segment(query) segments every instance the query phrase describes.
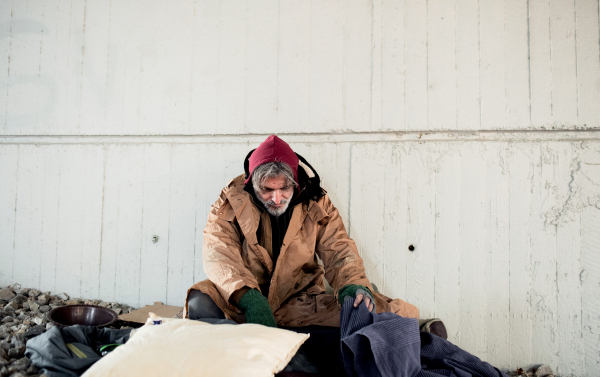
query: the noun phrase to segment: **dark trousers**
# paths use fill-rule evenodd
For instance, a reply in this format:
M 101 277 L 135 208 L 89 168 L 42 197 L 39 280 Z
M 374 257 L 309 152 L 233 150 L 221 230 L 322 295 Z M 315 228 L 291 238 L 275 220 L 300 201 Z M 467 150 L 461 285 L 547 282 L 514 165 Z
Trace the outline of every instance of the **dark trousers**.
M 337 327 L 319 326 L 313 325 L 312 326 L 296 327 L 291 328 L 285 327 L 281 328 L 299 333 L 310 334 L 309 339 L 300 347 L 300 351 L 304 353 L 309 361 L 315 365 L 321 374 L 335 376 L 338 372 L 340 364 L 340 329 Z M 193 320 L 216 319 L 222 320 L 226 318 L 223 312 L 208 295 L 196 290 L 192 290 L 189 295 L 188 300 L 188 317 Z

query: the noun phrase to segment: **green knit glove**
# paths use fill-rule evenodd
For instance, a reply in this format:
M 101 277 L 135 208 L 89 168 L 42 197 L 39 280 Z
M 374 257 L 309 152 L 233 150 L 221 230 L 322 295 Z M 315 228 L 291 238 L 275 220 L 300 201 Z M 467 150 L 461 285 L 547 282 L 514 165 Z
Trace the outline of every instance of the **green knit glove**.
M 247 323 L 259 324 L 271 327 L 277 327 L 276 321 L 270 307 L 267 299 L 256 289 L 252 289 L 244 294 L 240 301 L 239 306 L 242 310 L 244 312 Z
M 340 304 L 343 304 L 345 297 L 348 296 L 355 298 L 359 294 L 363 294 L 363 300 L 368 297 L 373 305 L 373 312 L 375 312 L 375 301 L 373 296 L 371 292 L 368 288 L 361 285 L 354 284 L 350 284 L 343 287 L 338 291 L 338 300 Z

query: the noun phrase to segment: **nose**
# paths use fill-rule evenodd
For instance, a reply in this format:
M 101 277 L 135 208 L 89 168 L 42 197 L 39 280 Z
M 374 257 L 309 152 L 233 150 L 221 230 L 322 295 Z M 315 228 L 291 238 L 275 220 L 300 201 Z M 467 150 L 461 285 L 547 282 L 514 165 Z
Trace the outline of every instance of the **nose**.
M 281 201 L 282 197 L 282 194 L 280 190 L 274 190 L 272 196 L 272 200 L 276 203 L 274 204 L 279 205 Z

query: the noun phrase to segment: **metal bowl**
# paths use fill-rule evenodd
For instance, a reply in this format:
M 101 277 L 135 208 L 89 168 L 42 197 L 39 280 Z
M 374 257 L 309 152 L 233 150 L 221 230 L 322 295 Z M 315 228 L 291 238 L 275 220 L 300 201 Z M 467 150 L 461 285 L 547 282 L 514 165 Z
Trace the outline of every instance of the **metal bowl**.
M 110 309 L 104 307 L 92 305 L 69 305 L 55 308 L 48 313 L 47 317 L 53 324 L 61 326 L 81 325 L 88 326 L 94 326 L 98 327 L 107 326 L 115 322 L 118 317 L 117 313 Z

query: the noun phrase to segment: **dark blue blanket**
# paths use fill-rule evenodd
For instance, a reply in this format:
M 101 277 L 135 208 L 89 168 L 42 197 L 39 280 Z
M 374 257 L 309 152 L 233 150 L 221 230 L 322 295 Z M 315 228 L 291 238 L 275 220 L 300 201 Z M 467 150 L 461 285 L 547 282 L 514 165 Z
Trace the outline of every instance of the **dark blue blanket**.
M 392 377 L 438 377 L 442 376 L 471 377 L 505 377 L 507 376 L 496 368 L 463 350 L 448 341 L 429 333 L 420 333 L 417 319 L 405 318 L 392 313 L 370 313 L 365 305 L 361 305 L 357 308 L 353 307 L 354 298 L 347 297 L 342 307 L 340 323 L 342 363 L 347 376 Z

